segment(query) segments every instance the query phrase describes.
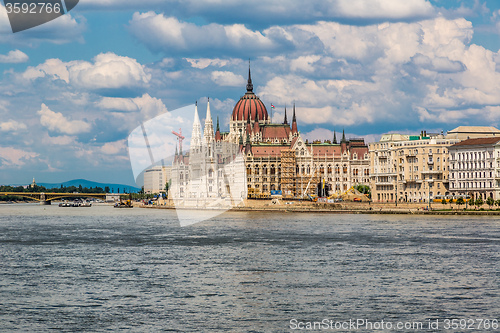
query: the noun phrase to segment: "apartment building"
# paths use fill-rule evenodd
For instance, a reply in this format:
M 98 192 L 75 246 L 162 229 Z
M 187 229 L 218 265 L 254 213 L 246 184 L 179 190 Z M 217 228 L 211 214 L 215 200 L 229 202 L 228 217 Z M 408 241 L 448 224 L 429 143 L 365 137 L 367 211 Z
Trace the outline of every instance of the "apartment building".
M 155 166 L 144 171 L 144 192 L 148 194 L 156 194 L 165 192 L 166 183 L 170 180 L 171 176 L 171 167 L 161 166 Z
M 478 138 L 466 140 L 455 144 L 449 147 L 449 155 L 450 193 L 453 195 L 468 195 L 475 199 L 481 197 L 485 200 L 489 197 L 500 200 L 500 137 L 490 137 L 488 138 Z
M 370 185 L 372 192 L 372 201 L 377 202 L 427 202 L 436 195 L 448 195 L 449 184 L 448 173 L 448 147 L 460 141 L 459 139 L 448 138 L 441 134 L 429 134 L 423 132 L 419 135 L 386 134 L 382 136 L 381 141 L 370 144 L 370 161 L 371 165 L 370 176 Z

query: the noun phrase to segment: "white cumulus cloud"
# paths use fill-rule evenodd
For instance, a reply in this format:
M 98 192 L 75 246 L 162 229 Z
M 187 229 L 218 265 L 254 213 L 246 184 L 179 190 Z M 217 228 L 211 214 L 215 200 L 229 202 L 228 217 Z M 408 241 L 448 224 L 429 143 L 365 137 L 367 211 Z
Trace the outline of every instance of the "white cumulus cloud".
M 25 53 L 19 50 L 11 50 L 13 51 L 9 51 L 6 55 L 0 55 L 0 63 L 21 63 L 26 62 L 30 59 L 29 58 Z
M 23 123 L 14 120 L 10 120 L 6 122 L 0 122 L 0 131 L 7 132 L 14 132 L 27 129 L 27 126 Z
M 101 53 L 95 57 L 93 63 L 79 60 L 64 62 L 59 59 L 48 59 L 43 63 L 34 67 L 28 67 L 21 75 L 22 79 L 31 80 L 43 77 L 49 77 L 55 79 L 61 79 L 77 88 L 81 88 L 98 91 L 101 90 L 129 90 L 139 89 L 147 87 L 152 76 L 146 72 L 146 67 L 142 65 L 135 59 L 110 53 Z
M 125 152 L 126 148 L 126 140 L 120 140 L 118 141 L 105 143 L 101 148 L 101 152 L 107 155 L 114 155 L 119 154 Z
M 104 109 L 121 112 L 135 112 L 140 111 L 140 113 L 146 116 L 152 117 L 157 115 L 163 113 L 167 112 L 167 109 L 163 102 L 160 99 L 153 97 L 146 93 L 140 97 L 132 98 L 116 98 L 106 97 L 102 98 L 98 103 L 97 101 L 97 106 Z
M 201 26 L 191 23 L 179 21 L 176 17 L 167 17 L 162 14 L 157 14 L 154 12 L 141 13 L 135 12 L 130 23 L 129 29 L 134 36 L 149 48 L 154 51 L 159 51 L 180 53 L 185 52 L 190 54 L 203 53 L 210 53 L 215 51 L 219 53 L 223 50 L 245 54 L 254 54 L 255 52 L 272 51 L 277 49 L 277 45 L 270 39 L 258 31 L 254 31 L 247 28 L 241 24 L 223 25 L 214 23 Z
M 213 71 L 211 74 L 211 78 L 213 82 L 220 86 L 234 86 L 232 87 L 242 86 L 245 84 L 245 80 L 241 75 L 237 75 L 232 72 L 228 71 Z
M 419 17 L 428 17 L 434 13 L 434 9 L 430 2 L 425 0 L 407 0 L 403 1 L 383 0 L 336 0 L 336 8 L 340 16 L 358 18 L 376 18 L 397 19 Z
M 51 110 L 44 104 L 42 104 L 41 109 L 37 112 L 40 116 L 40 123 L 51 131 L 59 132 L 64 134 L 73 135 L 88 132 L 91 130 L 91 125 L 84 121 L 80 120 L 69 120 L 61 113 L 55 112 Z
M 137 60 L 129 57 L 119 56 L 113 53 L 101 53 L 94 58 L 94 63 L 84 62 L 77 62 L 69 65 L 69 73 L 70 81 L 74 84 L 86 88 L 95 90 L 102 89 L 115 89 L 126 88 L 145 87 L 149 82 L 151 76 L 145 72 L 145 67 L 137 62 Z
M 31 160 L 39 156 L 39 154 L 37 153 L 26 151 L 21 149 L 17 149 L 12 147 L 0 147 L 0 169 L 10 168 L 12 167 L 17 168 L 21 167 L 26 164 L 26 161 Z

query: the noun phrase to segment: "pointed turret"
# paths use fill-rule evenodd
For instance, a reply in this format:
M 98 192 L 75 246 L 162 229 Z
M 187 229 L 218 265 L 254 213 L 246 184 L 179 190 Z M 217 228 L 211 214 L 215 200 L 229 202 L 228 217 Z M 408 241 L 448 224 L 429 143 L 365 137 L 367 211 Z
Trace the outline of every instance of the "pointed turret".
M 217 122 L 215 136 L 215 140 L 216 142 L 220 142 L 222 138 L 221 137 L 220 129 L 219 124 L 219 118 L 217 115 Z
M 343 128 L 343 132 L 341 141 L 340 145 L 341 143 L 341 151 L 343 154 L 346 150 L 347 152 L 347 141 L 345 137 L 345 133 Z
M 249 154 L 247 153 L 251 152 L 251 148 L 250 137 L 249 133 L 247 133 L 246 141 L 245 150 L 245 154 Z
M 287 117 L 286 107 L 285 105 L 284 120 L 283 124 L 288 124 Z
M 239 151 L 242 152 L 244 147 L 243 144 L 243 139 L 241 133 L 239 135 Z
M 295 102 L 293 106 L 293 110 L 292 127 L 292 134 L 294 134 L 294 135 L 298 133 L 296 118 L 295 107 Z
M 213 124 L 211 116 L 210 105 L 209 99 L 208 99 L 206 116 L 204 130 L 204 140 L 206 145 L 207 145 L 214 140 L 214 135 Z
M 250 117 L 247 118 L 247 123 L 246 132 L 248 135 L 252 133 L 252 129 L 250 119 Z
M 192 135 L 191 144 L 191 148 L 198 147 L 200 147 L 202 138 L 201 135 L 201 126 L 199 117 L 198 112 L 197 103 L 196 101 L 195 107 L 195 111 L 193 125 Z
M 253 86 L 251 77 L 250 64 L 250 58 L 249 61 L 249 67 L 248 80 L 246 88 L 247 88 L 247 92 L 253 92 Z
M 333 143 L 333 144 L 337 144 L 336 133 L 334 129 Z
M 259 122 L 258 113 L 256 113 L 256 114 L 253 130 L 254 134 L 256 134 L 260 132 L 260 126 Z

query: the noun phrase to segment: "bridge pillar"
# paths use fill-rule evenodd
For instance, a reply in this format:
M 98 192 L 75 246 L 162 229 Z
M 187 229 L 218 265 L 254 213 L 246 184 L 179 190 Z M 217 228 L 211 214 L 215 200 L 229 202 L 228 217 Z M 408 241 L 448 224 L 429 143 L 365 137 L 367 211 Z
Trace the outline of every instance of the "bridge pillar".
M 51 205 L 51 201 L 49 200 L 41 200 L 40 203 L 42 205 Z

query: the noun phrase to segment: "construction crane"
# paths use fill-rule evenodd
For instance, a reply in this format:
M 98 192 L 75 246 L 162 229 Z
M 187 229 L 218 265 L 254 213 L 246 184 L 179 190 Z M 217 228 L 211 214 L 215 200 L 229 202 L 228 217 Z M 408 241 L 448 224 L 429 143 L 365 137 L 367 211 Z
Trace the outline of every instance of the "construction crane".
M 178 133 L 174 131 L 172 131 L 172 135 L 173 134 L 178 137 L 177 138 L 179 142 L 179 147 L 180 153 L 182 156 L 182 142 L 185 138 L 186 137 L 182 136 L 182 131 L 183 130 L 179 129 L 179 133 Z

